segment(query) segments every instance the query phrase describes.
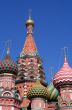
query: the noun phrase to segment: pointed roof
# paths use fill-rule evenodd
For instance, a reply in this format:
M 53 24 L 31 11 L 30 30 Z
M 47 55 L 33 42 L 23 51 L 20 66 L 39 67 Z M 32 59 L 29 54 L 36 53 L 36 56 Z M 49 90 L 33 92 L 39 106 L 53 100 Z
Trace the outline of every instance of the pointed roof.
M 38 55 L 37 49 L 33 36 L 33 34 L 32 30 L 34 26 L 34 24 L 33 20 L 29 17 L 29 18 L 26 22 L 27 31 L 27 35 L 26 40 L 24 46 L 20 55 L 20 57 L 24 57 L 26 55 L 34 56 Z
M 69 65 L 66 57 L 64 59 L 64 63 L 61 69 L 54 75 L 53 82 L 56 87 L 59 87 L 63 85 L 67 85 L 72 84 L 72 69 Z
M 33 37 L 32 34 L 28 34 L 26 38 L 26 40 L 24 46 L 20 55 L 20 56 L 24 57 L 23 56 L 27 55 L 36 56 L 38 54 L 35 42 Z

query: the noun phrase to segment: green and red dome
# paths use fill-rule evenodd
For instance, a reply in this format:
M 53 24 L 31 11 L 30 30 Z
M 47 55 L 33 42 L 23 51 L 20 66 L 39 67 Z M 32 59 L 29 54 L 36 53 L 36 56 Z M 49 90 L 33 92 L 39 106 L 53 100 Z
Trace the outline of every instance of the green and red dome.
M 16 64 L 12 59 L 9 54 L 6 54 L 5 59 L 4 57 L 3 61 L 0 61 L 0 73 L 9 73 L 17 75 L 18 71 L 17 65 Z

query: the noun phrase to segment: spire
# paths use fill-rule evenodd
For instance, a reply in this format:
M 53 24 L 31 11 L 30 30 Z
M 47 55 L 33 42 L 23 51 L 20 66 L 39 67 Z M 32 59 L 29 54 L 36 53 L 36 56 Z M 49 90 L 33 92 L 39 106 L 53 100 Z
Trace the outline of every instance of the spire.
M 6 55 L 10 56 L 8 55 L 10 55 L 10 50 L 11 44 L 11 40 L 7 40 L 6 43 Z
M 9 55 L 10 53 L 10 48 L 7 48 L 6 54 Z
M 67 52 L 66 51 L 67 47 L 65 47 L 63 48 L 64 52 L 64 63 L 67 63 Z
M 34 22 L 31 17 L 31 10 L 29 10 L 29 17 L 27 21 L 26 22 L 27 33 L 34 33 L 32 31 L 34 26 Z
M 29 18 L 26 22 L 27 31 L 27 35 L 26 40 L 24 46 L 20 55 L 20 57 L 24 57 L 25 55 L 36 56 L 38 54 L 35 42 L 33 37 L 33 33 L 32 30 L 34 26 L 34 22 L 31 18 L 31 14 L 29 14 Z
M 66 49 L 68 47 L 64 47 L 64 60 L 66 61 L 67 60 Z
M 67 47 L 65 47 L 63 48 L 64 52 L 64 59 L 63 68 L 69 68 L 70 67 L 67 59 Z

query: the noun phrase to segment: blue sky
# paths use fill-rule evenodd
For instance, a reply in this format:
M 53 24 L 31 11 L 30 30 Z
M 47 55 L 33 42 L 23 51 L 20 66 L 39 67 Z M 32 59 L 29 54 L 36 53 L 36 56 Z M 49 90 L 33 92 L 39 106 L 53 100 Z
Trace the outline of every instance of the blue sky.
M 5 43 L 7 40 L 11 40 L 11 56 L 12 56 L 14 60 L 16 60 L 20 53 L 24 44 L 24 43 L 26 36 L 26 31 L 25 22 L 28 17 L 28 10 L 31 9 L 32 9 L 32 18 L 34 19 L 35 23 L 34 34 L 34 38 L 36 42 L 37 47 L 40 55 L 43 60 L 43 62 L 46 78 L 47 81 L 50 82 L 52 77 L 61 66 L 63 63 L 64 54 L 62 49 L 65 45 L 67 48 L 67 56 L 69 64 L 72 66 L 72 0 L 0 0 L 0 58 L 4 58 L 3 57 L 5 53 Z M 52 73 L 49 71 L 51 66 L 52 68 L 53 66 Z

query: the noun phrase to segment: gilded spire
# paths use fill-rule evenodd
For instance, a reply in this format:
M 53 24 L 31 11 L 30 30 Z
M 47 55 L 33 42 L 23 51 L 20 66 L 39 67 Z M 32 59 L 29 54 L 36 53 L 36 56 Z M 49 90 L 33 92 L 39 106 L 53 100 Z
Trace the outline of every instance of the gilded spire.
M 38 55 L 37 49 L 36 46 L 33 36 L 32 31 L 34 24 L 34 22 L 31 18 L 31 12 L 29 15 L 29 18 L 26 22 L 27 31 L 27 35 L 26 40 L 24 46 L 20 55 L 20 57 L 24 57 L 26 55 L 34 56 Z
M 27 21 L 26 21 L 27 33 L 32 33 L 32 31 L 34 26 L 34 22 L 31 17 L 31 10 L 29 10 L 29 17 Z

